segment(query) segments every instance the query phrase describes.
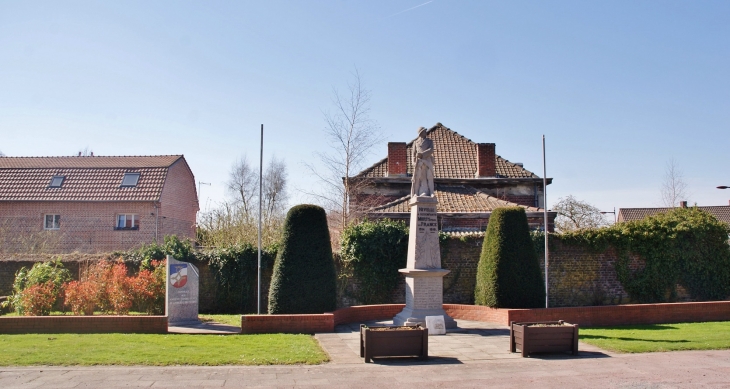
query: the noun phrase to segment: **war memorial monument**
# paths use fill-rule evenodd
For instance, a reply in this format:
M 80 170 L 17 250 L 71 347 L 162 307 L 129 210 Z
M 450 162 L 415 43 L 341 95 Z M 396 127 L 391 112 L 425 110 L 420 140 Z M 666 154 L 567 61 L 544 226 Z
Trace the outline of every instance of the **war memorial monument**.
M 414 168 L 411 187 L 409 239 L 406 268 L 398 270 L 406 276 L 406 304 L 404 309 L 393 318 L 393 325 L 403 325 L 426 324 L 426 316 L 443 316 L 447 328 L 456 328 L 456 322 L 443 311 L 443 277 L 450 271 L 441 268 L 441 262 L 437 216 L 438 201 L 434 191 L 434 145 L 432 140 L 426 137 L 428 131 L 422 127 L 418 130 L 419 138 L 414 142 L 412 160 Z

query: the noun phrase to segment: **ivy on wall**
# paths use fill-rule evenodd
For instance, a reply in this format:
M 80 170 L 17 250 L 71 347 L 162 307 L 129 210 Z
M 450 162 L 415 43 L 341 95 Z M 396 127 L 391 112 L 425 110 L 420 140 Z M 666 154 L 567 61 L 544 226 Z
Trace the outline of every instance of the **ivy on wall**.
M 341 238 L 341 260 L 344 265 L 342 271 L 346 274 L 350 273 L 360 282 L 356 298 L 363 304 L 375 304 L 390 303 L 390 298 L 399 280 L 399 274 L 398 269 L 405 268 L 406 264 L 408 245 L 408 228 L 404 222 L 385 219 L 376 221 L 365 221 L 359 224 L 350 226 L 343 231 Z
M 601 252 L 611 245 L 618 251 L 616 270 L 619 280 L 626 291 L 635 300 L 646 303 L 674 301 L 677 295 L 676 285 L 682 285 L 696 300 L 720 300 L 730 296 L 730 247 L 728 243 L 729 227 L 708 213 L 696 208 L 679 208 L 637 221 L 616 224 L 606 228 L 580 230 L 556 236 L 565 243 L 583 246 Z M 643 261 L 638 267 L 631 267 L 630 253 L 638 255 Z

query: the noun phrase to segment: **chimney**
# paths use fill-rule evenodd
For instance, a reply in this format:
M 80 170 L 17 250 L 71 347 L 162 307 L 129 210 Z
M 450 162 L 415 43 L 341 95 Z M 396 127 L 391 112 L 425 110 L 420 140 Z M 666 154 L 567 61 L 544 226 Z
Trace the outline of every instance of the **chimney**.
M 496 168 L 495 143 L 477 143 L 477 168 L 476 177 L 496 177 Z
M 681 201 L 680 204 L 681 208 L 687 208 L 687 203 L 689 202 L 685 201 Z
M 405 142 L 388 142 L 388 173 L 388 177 L 399 176 L 406 176 L 407 172 L 407 147 Z

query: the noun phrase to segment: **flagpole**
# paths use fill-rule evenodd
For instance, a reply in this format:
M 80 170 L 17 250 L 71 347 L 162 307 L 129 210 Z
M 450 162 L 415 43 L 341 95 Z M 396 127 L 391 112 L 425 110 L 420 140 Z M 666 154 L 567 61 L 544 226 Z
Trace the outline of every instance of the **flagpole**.
M 262 239 L 262 189 L 263 181 L 262 183 L 263 160 L 263 145 L 264 125 L 261 123 L 260 148 L 260 164 L 259 187 L 259 199 L 258 232 L 258 258 L 257 267 L 258 271 L 257 280 L 258 289 L 257 296 L 257 314 L 261 315 L 261 271 Z
M 543 165 L 543 196 L 544 218 L 544 242 L 545 284 L 545 308 L 549 308 L 548 297 L 549 290 L 548 286 L 549 284 L 548 277 L 549 260 L 548 241 L 548 212 L 547 208 L 546 181 L 546 168 L 545 137 L 543 134 L 542 139 Z

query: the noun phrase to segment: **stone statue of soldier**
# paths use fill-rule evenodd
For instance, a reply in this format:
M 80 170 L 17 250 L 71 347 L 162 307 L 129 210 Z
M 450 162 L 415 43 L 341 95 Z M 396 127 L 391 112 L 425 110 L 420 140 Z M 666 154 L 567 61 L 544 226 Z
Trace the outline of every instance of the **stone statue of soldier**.
M 434 148 L 432 140 L 426 137 L 427 133 L 426 128 L 422 127 L 418 130 L 418 139 L 414 142 L 413 153 L 413 164 L 414 168 L 413 172 L 412 183 L 411 197 L 422 196 L 434 196 L 434 161 L 433 152 Z

